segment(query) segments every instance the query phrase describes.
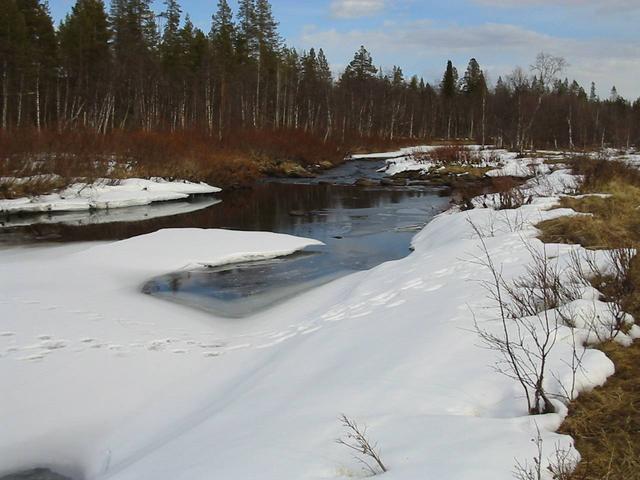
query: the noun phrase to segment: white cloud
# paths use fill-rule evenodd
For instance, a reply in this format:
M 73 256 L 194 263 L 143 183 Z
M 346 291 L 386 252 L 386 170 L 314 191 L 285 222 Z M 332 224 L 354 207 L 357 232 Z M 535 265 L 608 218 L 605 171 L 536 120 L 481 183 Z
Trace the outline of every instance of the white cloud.
M 361 45 L 365 45 L 371 52 L 376 63 L 386 68 L 396 64 L 402 66 L 406 74 L 424 75 L 427 81 L 439 80 L 447 59 L 454 60 L 460 70 L 464 69 L 469 58 L 476 57 L 492 78 L 509 73 L 517 64 L 527 68 L 533 61 L 538 52 L 544 51 L 565 57 L 570 64 L 566 75 L 577 80 L 587 89 L 593 80 L 598 85 L 601 95 L 606 95 L 614 83 L 622 95 L 633 100 L 640 96 L 640 84 L 636 81 L 640 76 L 640 40 L 628 41 L 605 39 L 575 39 L 558 37 L 538 32 L 515 25 L 491 23 L 471 26 L 450 25 L 428 21 L 388 23 L 382 28 L 341 32 L 334 29 L 327 30 L 307 29 L 296 43 L 304 47 L 322 46 L 330 59 L 335 62 L 334 66 L 346 64 L 351 58 L 351 54 Z
M 385 0 L 332 0 L 330 7 L 332 16 L 339 18 L 355 18 L 373 15 L 381 12 L 385 7 Z
M 604 12 L 619 13 L 633 10 L 640 9 L 640 0 L 607 0 L 604 2 L 601 0 L 473 0 L 474 3 L 482 5 L 498 7 L 526 7 L 547 5 L 562 7 L 594 8 L 599 12 Z

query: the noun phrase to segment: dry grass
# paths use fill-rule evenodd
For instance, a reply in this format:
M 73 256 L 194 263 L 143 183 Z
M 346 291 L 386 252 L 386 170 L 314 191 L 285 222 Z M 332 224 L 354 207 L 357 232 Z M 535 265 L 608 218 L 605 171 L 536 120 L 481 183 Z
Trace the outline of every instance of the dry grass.
M 282 175 L 305 176 L 341 163 L 349 151 L 360 150 L 368 151 L 389 149 L 415 142 L 417 140 L 399 139 L 390 141 L 375 137 L 351 139 L 341 145 L 301 130 L 259 130 L 235 131 L 221 141 L 201 131 L 135 131 L 115 130 L 103 136 L 87 129 L 61 132 L 46 130 L 39 133 L 25 129 L 11 132 L 0 132 L 0 177 L 19 177 L 55 175 L 55 181 L 40 178 L 29 183 L 0 181 L 0 198 L 14 198 L 19 196 L 46 193 L 65 186 L 79 179 L 90 181 L 97 178 L 162 177 L 172 179 L 178 178 L 195 181 L 205 181 L 227 189 L 251 185 L 260 175 Z
M 582 395 L 570 408 L 569 416 L 562 427 L 561 432 L 572 436 L 583 459 L 572 476 L 572 480 L 629 480 L 640 479 L 640 344 L 636 343 L 632 347 L 622 348 L 615 344 L 607 344 L 600 347 L 616 365 L 616 374 L 610 378 L 604 387 Z
M 603 387 L 582 395 L 570 407 L 570 414 L 560 431 L 572 436 L 583 458 L 571 480 L 627 480 L 640 479 L 640 343 L 625 349 L 612 342 L 598 347 L 616 364 L 616 373 Z M 573 162 L 573 172 L 584 176 L 580 192 L 585 194 L 608 193 L 610 198 L 592 197 L 563 199 L 560 205 L 589 215 L 573 217 L 564 217 L 537 225 L 542 233 L 540 238 L 546 242 L 576 243 L 590 249 L 610 249 L 639 248 L 640 242 L 640 171 L 623 163 L 604 160 L 579 159 Z M 594 286 L 607 298 L 617 297 L 625 311 L 640 319 L 640 258 L 635 256 L 624 276 L 613 282 L 614 277 L 602 275 L 591 279 Z
M 586 215 L 560 218 L 541 223 L 538 227 L 542 230 L 541 240 L 551 243 L 570 243 L 579 244 L 587 248 L 598 249 L 606 249 L 630 247 L 637 247 L 640 243 L 640 172 L 636 169 L 619 162 L 580 159 L 574 162 L 574 172 L 584 176 L 584 181 L 581 186 L 581 194 L 609 194 L 608 198 L 593 196 L 582 198 L 563 198 L 560 203 L 560 207 L 569 208 Z

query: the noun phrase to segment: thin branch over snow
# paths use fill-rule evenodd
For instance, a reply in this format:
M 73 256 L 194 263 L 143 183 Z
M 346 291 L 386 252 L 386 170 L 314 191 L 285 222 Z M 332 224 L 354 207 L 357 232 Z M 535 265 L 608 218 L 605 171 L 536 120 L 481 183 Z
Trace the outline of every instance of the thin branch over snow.
M 342 414 L 340 418 L 342 425 L 347 429 L 347 433 L 342 437 L 336 440 L 337 443 L 346 447 L 353 451 L 357 452 L 353 457 L 372 475 L 376 475 L 387 472 L 387 468 L 380 458 L 380 451 L 376 443 L 371 443 L 367 436 L 367 426 L 361 427 L 353 420 Z

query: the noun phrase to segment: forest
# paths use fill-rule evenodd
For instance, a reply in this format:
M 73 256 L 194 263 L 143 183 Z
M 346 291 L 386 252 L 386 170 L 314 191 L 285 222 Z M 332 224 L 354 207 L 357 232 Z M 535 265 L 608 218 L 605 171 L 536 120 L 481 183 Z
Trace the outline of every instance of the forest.
M 240 0 L 237 12 L 233 12 L 226 0 L 219 0 L 208 33 L 195 27 L 176 0 L 165 0 L 162 13 L 154 13 L 150 0 L 113 0 L 108 7 L 100 0 L 77 0 L 64 20 L 55 26 L 46 3 L 35 0 L 0 0 L 0 59 L 1 79 L 0 147 L 11 154 L 30 149 L 64 148 L 82 137 L 92 145 L 104 145 L 105 152 L 124 142 L 123 136 L 137 135 L 150 144 L 159 138 L 192 136 L 208 148 L 223 148 L 306 163 L 330 160 L 370 145 L 383 146 L 457 140 L 516 149 L 541 148 L 583 149 L 606 146 L 618 148 L 629 147 L 640 140 L 640 99 L 633 102 L 619 96 L 614 86 L 608 98 L 598 98 L 595 83 L 585 87 L 562 76 L 566 60 L 542 52 L 530 67 L 515 68 L 511 74 L 489 83 L 477 59 L 471 59 L 462 74 L 448 61 L 441 81 L 430 83 L 417 76 L 406 77 L 399 65 L 387 70 L 379 66 L 363 45 L 343 72 L 335 75 L 321 47 L 302 51 L 283 43 L 269 0 Z

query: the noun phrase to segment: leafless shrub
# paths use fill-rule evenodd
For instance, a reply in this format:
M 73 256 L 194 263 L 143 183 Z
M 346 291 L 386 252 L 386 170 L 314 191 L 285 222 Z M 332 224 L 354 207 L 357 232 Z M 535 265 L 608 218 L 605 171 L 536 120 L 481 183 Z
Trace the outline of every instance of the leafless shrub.
M 525 194 L 518 181 L 512 177 L 506 176 L 498 176 L 491 179 L 491 187 L 496 193 L 493 208 L 497 210 L 516 209 L 526 204 L 531 202 L 532 198 Z
M 557 445 L 556 446 L 551 460 L 546 467 L 543 466 L 544 460 L 544 442 L 538 425 L 536 423 L 536 437 L 531 440 L 536 446 L 536 454 L 531 461 L 522 462 L 517 460 L 513 474 L 516 480 L 543 480 L 546 472 L 549 472 L 554 480 L 569 480 L 577 465 L 577 462 L 570 449 L 564 449 Z
M 516 465 L 513 473 L 516 480 L 542 480 L 544 468 L 543 467 L 543 441 L 541 433 L 537 424 L 536 423 L 537 436 L 531 441 L 535 443 L 537 451 L 532 463 L 528 461 L 522 462 L 516 459 Z
M 577 388 L 577 379 L 578 373 L 586 374 L 586 371 L 583 366 L 584 364 L 584 358 L 587 352 L 584 343 L 578 341 L 577 333 L 575 328 L 570 327 L 572 353 L 570 361 L 564 360 L 562 361 L 569 369 L 571 373 L 571 378 L 570 383 L 568 386 L 559 378 L 557 374 L 553 373 L 552 374 L 558 385 L 561 393 L 553 396 L 568 404 L 576 398 Z
M 502 222 L 505 227 L 509 232 L 514 233 L 519 232 L 523 230 L 527 227 L 528 223 L 524 216 L 521 212 L 517 212 L 513 215 L 509 215 L 506 211 L 503 211 L 503 215 Z
M 474 261 L 491 271 L 491 280 L 484 283 L 486 289 L 499 308 L 501 327 L 500 333 L 494 333 L 483 328 L 476 322 L 476 330 L 486 348 L 498 352 L 500 357 L 495 366 L 496 371 L 520 383 L 525 396 L 529 413 L 534 415 L 555 412 L 551 397 L 545 387 L 545 380 L 548 374 L 548 360 L 557 342 L 560 328 L 564 322 L 557 312 L 558 307 L 580 297 L 581 291 L 580 286 L 575 286 L 563 281 L 562 272 L 549 258 L 545 247 L 541 252 L 527 245 L 533 260 L 524 275 L 511 283 L 505 281 L 500 270 L 494 263 L 481 232 L 476 226 L 472 225 L 481 242 L 482 255 Z M 579 365 L 574 365 L 577 371 Z
M 571 258 L 571 268 L 573 276 L 593 285 L 602 295 L 601 301 L 606 302 L 611 318 L 602 319 L 595 315 L 590 326 L 598 336 L 598 340 L 603 341 L 615 339 L 621 332 L 625 332 L 628 327 L 627 303 L 634 294 L 635 286 L 632 276 L 633 261 L 636 255 L 635 249 L 627 248 L 608 250 L 606 253 L 607 267 L 603 267 L 596 259 L 596 253 L 588 251 L 581 255 L 574 253 Z M 607 332 L 603 337 L 602 331 Z
M 571 478 L 577 467 L 577 461 L 575 457 L 569 449 L 563 449 L 558 446 L 556 446 L 553 459 L 548 468 L 554 480 L 568 480 Z
M 542 313 L 527 317 L 515 316 L 514 312 L 523 309 L 517 305 L 527 306 L 527 301 L 521 298 L 514 299 L 513 295 L 521 296 L 516 289 L 509 286 L 502 277 L 502 273 L 494 263 L 484 239 L 476 228 L 482 247 L 482 256 L 478 257 L 475 262 L 485 267 L 491 272 L 491 280 L 483 284 L 487 291 L 499 308 L 501 327 L 500 333 L 496 334 L 483 328 L 476 322 L 475 328 L 485 347 L 498 353 L 501 358 L 496 363 L 495 368 L 497 372 L 518 382 L 521 386 L 526 399 L 528 411 L 531 415 L 550 413 L 556 411 L 544 386 L 548 363 L 548 358 L 556 343 L 559 327 L 557 318 L 548 311 L 547 305 L 542 305 Z M 544 294 L 540 297 L 544 303 L 548 301 L 548 296 Z
M 340 421 L 347 431 L 344 436 L 336 440 L 337 443 L 346 447 L 355 452 L 354 458 L 361 463 L 367 472 L 374 476 L 389 471 L 381 459 L 380 452 L 376 443 L 372 443 L 367 437 L 367 426 L 361 427 L 353 420 L 342 414 L 340 417 Z
M 509 314 L 512 318 L 523 317 L 532 317 L 549 310 L 556 309 L 581 297 L 583 290 L 584 283 L 580 281 L 567 281 L 565 274 L 566 269 L 562 269 L 557 262 L 552 262 L 549 258 L 544 243 L 542 250 L 538 250 L 525 242 L 526 247 L 532 259 L 524 275 L 504 287 L 511 301 L 506 307 Z M 571 322 L 569 317 L 566 322 Z

